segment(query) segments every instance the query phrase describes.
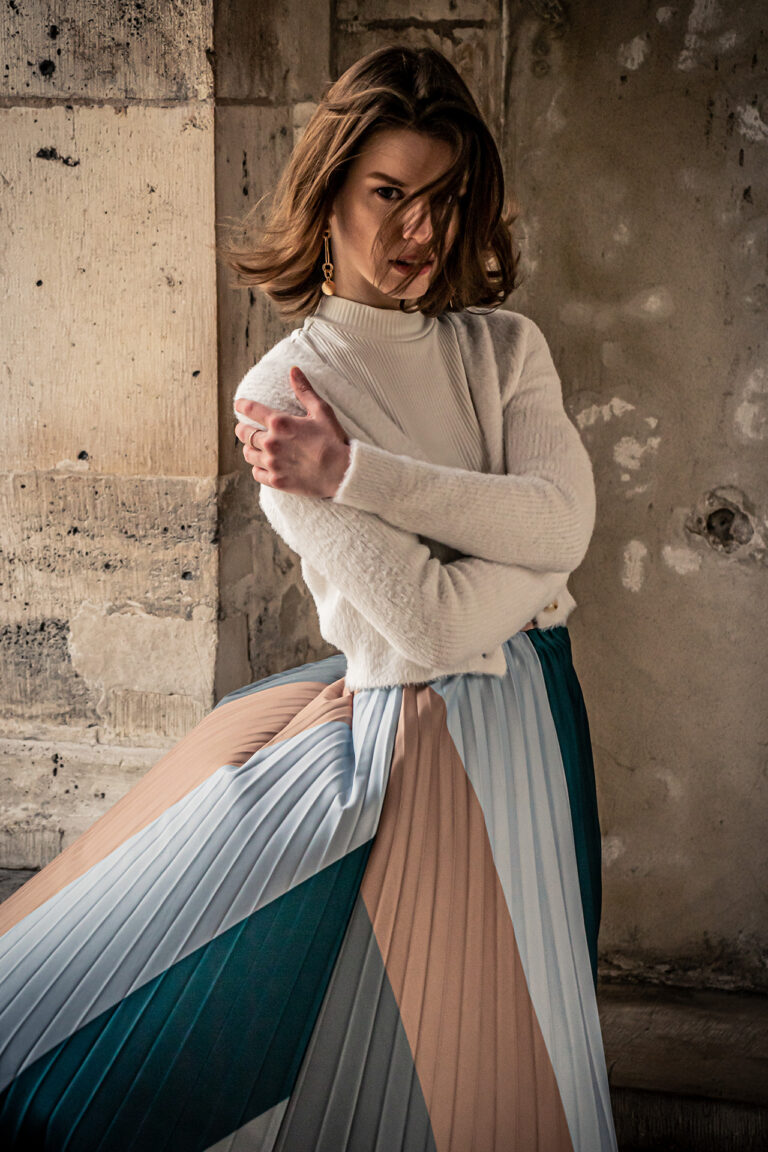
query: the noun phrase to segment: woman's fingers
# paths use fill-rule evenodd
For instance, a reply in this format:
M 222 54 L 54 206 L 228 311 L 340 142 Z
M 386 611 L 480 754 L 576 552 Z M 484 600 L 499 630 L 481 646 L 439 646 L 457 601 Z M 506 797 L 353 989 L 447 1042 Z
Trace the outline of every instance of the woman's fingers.
M 308 379 L 296 368 L 290 376 L 297 396 L 301 396 L 306 415 L 299 417 L 275 410 L 268 415 L 269 425 L 257 428 L 244 420 L 237 423 L 236 434 L 243 446 L 243 455 L 257 481 L 301 495 L 314 496 L 328 496 L 336 490 L 349 461 L 348 439 L 332 408 L 314 392 Z
M 238 423 L 236 426 L 236 436 L 242 443 L 242 449 L 244 457 L 248 463 L 254 464 L 260 457 L 262 449 L 260 439 L 264 434 L 263 430 L 244 423 Z
M 260 423 L 265 424 L 266 420 L 272 414 L 279 411 L 257 401 L 239 397 L 234 406 L 237 412 L 250 418 Z
M 252 437 L 254 446 L 259 443 L 259 437 L 265 435 L 265 429 L 253 425 L 245 422 L 238 422 L 235 427 L 235 436 L 242 442 L 250 445 Z

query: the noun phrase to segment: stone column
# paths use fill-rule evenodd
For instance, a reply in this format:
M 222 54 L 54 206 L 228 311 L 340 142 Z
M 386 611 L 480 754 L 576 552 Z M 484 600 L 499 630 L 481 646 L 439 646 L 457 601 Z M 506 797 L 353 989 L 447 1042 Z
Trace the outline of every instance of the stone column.
M 186 5 L 50 4 L 5 4 L 0 17 L 3 45 L 0 265 L 3 270 L 3 419 L 0 425 L 0 528 L 3 654 L 0 719 L 4 816 L 0 833 L 0 868 L 33 868 L 44 864 L 107 808 L 213 705 L 218 603 L 217 498 L 218 449 L 212 13 L 211 4 Z

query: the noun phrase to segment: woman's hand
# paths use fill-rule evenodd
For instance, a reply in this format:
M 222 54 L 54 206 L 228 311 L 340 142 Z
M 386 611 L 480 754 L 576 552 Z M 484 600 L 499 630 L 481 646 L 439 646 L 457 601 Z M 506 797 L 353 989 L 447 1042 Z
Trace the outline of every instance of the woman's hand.
M 331 406 L 315 393 L 303 372 L 295 366 L 290 369 L 289 379 L 295 394 L 306 411 L 306 415 L 294 416 L 256 401 L 239 398 L 235 404 L 235 410 L 265 426 L 265 431 L 243 422 L 236 425 L 235 434 L 243 444 L 243 455 L 252 468 L 254 479 L 276 489 L 305 496 L 332 497 L 337 491 L 348 465 L 350 456 L 349 441 Z

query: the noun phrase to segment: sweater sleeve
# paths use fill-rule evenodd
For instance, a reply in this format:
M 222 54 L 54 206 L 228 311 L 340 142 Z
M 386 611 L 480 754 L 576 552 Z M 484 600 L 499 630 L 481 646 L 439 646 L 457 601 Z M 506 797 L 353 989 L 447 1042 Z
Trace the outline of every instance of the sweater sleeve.
M 433 538 L 473 557 L 505 564 L 519 564 L 532 569 L 574 571 L 584 558 L 595 523 L 595 488 L 590 457 L 563 406 L 560 380 L 544 336 L 533 321 L 526 319 L 522 360 L 502 385 L 504 441 L 507 475 L 489 474 L 420 461 L 351 438 L 350 463 L 332 502 L 376 514 L 397 527 Z
M 301 496 L 260 485 L 259 503 L 272 527 L 300 557 L 326 577 L 390 644 L 410 661 L 437 667 L 450 667 L 493 648 L 518 631 L 560 592 L 568 575 L 566 571 L 546 572 L 467 557 L 443 564 L 414 533 L 388 524 L 376 514 L 337 505 L 333 500 Z M 279 366 L 270 360 L 262 369 L 261 362 L 248 372 L 238 387 L 234 400 L 244 396 L 284 409 L 292 408 L 290 384 L 278 383 Z M 235 419 L 260 426 L 236 411 Z
M 415 534 L 393 527 L 374 514 L 336 505 L 330 500 L 289 494 L 262 484 L 259 502 L 272 528 L 301 558 L 324 575 L 394 648 L 414 662 L 441 668 L 451 667 L 499 645 L 519 630 L 561 590 L 568 573 L 537 572 L 515 565 L 505 565 L 468 557 L 443 564 Z

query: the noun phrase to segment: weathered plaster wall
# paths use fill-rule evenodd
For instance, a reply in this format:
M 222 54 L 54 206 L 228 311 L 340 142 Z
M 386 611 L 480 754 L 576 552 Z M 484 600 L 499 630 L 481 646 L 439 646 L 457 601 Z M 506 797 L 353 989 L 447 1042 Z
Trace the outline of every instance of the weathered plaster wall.
M 38 2 L 5 4 L 0 15 L 4 77 L 0 91 L 2 213 L 0 264 L 4 272 L 2 357 L 4 417 L 0 425 L 0 550 L 3 672 L 0 689 L 3 820 L 0 832 L 0 868 L 41 866 L 112 803 L 214 703 L 217 590 L 217 395 L 212 73 L 208 57 L 212 34 L 211 4 L 169 6 L 162 3 L 57 5 Z
M 677 5 L 572 5 L 569 16 L 539 20 L 522 6 L 510 26 L 516 49 L 509 62 L 504 148 L 522 211 L 527 280 L 514 305 L 534 316 L 547 333 L 568 394 L 568 407 L 594 460 L 598 489 L 598 526 L 587 559 L 572 581 L 579 606 L 570 628 L 592 723 L 604 837 L 604 919 L 600 944 L 607 971 L 722 985 L 766 986 L 765 694 L 766 470 L 768 379 L 766 364 L 768 137 L 768 46 L 763 5 L 726 5 L 696 1 Z

